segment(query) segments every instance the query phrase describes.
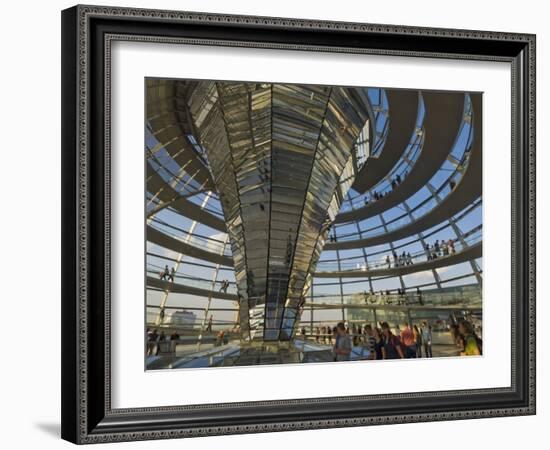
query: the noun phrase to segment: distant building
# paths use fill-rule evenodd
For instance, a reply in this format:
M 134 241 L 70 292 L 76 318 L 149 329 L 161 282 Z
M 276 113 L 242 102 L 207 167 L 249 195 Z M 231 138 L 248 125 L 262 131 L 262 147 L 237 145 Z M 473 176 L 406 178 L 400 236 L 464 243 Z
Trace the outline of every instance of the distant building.
M 169 325 L 185 328 L 193 328 L 197 318 L 196 314 L 192 312 L 185 310 L 175 311 L 170 317 Z

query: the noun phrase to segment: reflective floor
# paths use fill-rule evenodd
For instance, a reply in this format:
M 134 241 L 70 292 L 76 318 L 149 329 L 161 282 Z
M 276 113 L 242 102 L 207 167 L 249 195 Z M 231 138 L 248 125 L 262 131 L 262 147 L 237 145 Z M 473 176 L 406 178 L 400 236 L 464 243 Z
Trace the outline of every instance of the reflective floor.
M 164 347 L 166 351 L 162 351 L 157 355 L 148 356 L 146 362 L 148 370 L 238 366 L 334 362 L 331 345 L 296 338 L 287 348 L 275 348 L 265 345 L 241 346 L 237 340 L 220 346 L 207 343 L 203 345 L 203 350 L 193 352 L 197 345 L 177 344 L 171 353 L 169 350 L 169 341 Z M 434 334 L 433 357 L 440 357 L 459 356 L 459 351 L 452 341 L 450 333 L 443 332 Z M 371 360 L 367 347 L 363 345 L 354 345 L 350 357 L 350 361 Z
M 332 346 L 307 342 L 300 340 L 296 340 L 287 348 L 280 348 L 274 349 L 267 346 L 240 346 L 236 343 L 211 348 L 207 350 L 191 353 L 184 356 L 167 355 L 149 356 L 147 360 L 147 366 L 148 370 L 161 369 L 238 366 L 263 365 L 321 362 L 333 362 Z M 363 360 L 369 357 L 368 350 L 361 346 L 354 346 L 350 360 Z

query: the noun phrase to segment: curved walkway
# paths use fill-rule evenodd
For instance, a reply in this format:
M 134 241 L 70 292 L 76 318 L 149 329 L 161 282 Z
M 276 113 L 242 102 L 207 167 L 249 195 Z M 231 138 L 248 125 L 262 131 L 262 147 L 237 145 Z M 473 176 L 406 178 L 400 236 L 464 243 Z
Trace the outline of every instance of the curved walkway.
M 341 271 L 317 272 L 313 275 L 317 278 L 349 278 L 399 276 L 457 264 L 477 258 L 482 257 L 482 243 L 478 243 L 460 252 L 433 260 L 417 263 L 407 266 L 394 267 L 387 269 L 375 269 L 371 270 L 367 269 L 358 269 Z
M 351 270 L 318 272 L 314 273 L 314 277 L 325 278 L 347 277 L 347 278 L 388 276 L 401 275 L 457 264 L 462 262 L 481 257 L 482 255 L 482 242 L 449 256 L 439 258 L 435 260 L 427 261 L 407 266 L 401 266 L 396 268 L 384 269 L 355 269 Z M 152 242 L 165 248 L 194 257 L 229 267 L 233 267 L 233 261 L 231 256 L 220 255 L 183 242 L 164 233 L 148 225 L 147 230 L 147 239 Z
M 148 79 L 146 93 L 147 97 L 146 106 L 147 104 L 146 116 L 154 136 L 180 167 L 186 167 L 186 171 L 194 175 L 199 184 L 207 186 L 212 190 L 212 183 L 209 171 L 202 161 L 197 157 L 197 153 L 187 138 L 188 134 L 192 133 L 193 127 L 187 106 L 187 97 L 188 87 L 194 82 L 158 79 Z
M 147 279 L 147 287 L 150 287 L 161 290 L 167 290 L 171 293 L 178 293 L 208 297 L 227 300 L 238 301 L 238 297 L 237 294 L 225 293 L 213 290 L 204 289 L 181 284 L 171 282 L 148 276 Z
M 377 184 L 395 165 L 399 160 L 404 150 L 408 145 L 415 128 L 418 112 L 418 91 L 404 90 L 397 90 L 385 89 L 388 100 L 389 110 L 389 128 L 388 133 L 384 147 L 378 157 L 368 157 L 364 165 L 357 174 L 352 188 L 358 192 L 363 193 L 369 190 Z
M 147 276 L 147 287 L 160 290 L 168 290 L 172 293 L 177 293 L 201 296 L 233 301 L 238 301 L 237 294 L 220 293 L 221 292 L 198 288 L 182 284 L 168 282 L 152 277 Z M 375 303 L 375 304 L 352 303 L 344 302 L 345 307 L 349 309 L 371 309 L 394 310 L 404 310 L 408 309 L 417 310 L 437 310 L 442 309 L 455 310 L 461 308 L 472 310 L 481 309 L 479 306 L 464 303 L 449 305 L 395 305 Z M 341 303 L 334 303 L 312 302 L 305 302 L 304 308 L 313 306 L 316 309 L 339 309 L 343 308 Z M 210 310 L 225 311 L 238 311 L 235 309 L 213 308 Z M 171 306 L 166 309 L 180 309 L 180 306 Z M 204 308 L 193 308 L 201 311 Z M 148 307 L 158 307 L 153 305 L 148 305 Z M 356 294 L 362 294 L 360 291 Z M 393 296 L 397 299 L 397 295 Z
M 424 125 L 425 139 L 422 150 L 410 173 L 404 178 L 399 187 L 384 197 L 361 208 L 340 213 L 336 218 L 335 222 L 339 223 L 368 218 L 392 208 L 413 195 L 429 181 L 445 161 L 455 142 L 460 130 L 463 119 L 464 109 L 464 93 L 449 93 L 423 92 L 423 96 L 425 107 Z
M 455 305 L 441 305 L 437 306 L 433 305 L 405 305 L 369 304 L 369 305 L 358 303 L 344 303 L 344 308 L 347 309 L 372 310 L 395 311 L 405 312 L 410 311 L 443 311 L 447 312 L 460 310 L 477 311 L 482 312 L 482 306 L 472 306 L 467 304 Z M 342 303 L 326 303 L 306 302 L 304 305 L 304 309 L 313 307 L 314 310 L 342 310 Z
M 173 250 L 173 251 L 207 261 L 229 267 L 233 267 L 233 259 L 231 256 L 221 255 L 184 242 L 168 235 L 151 226 L 147 226 L 146 233 L 146 239 L 151 242 L 167 249 Z
M 390 241 L 395 241 L 432 227 L 457 214 L 478 198 L 482 192 L 482 136 L 481 132 L 482 126 L 481 99 L 480 95 L 472 95 L 472 106 L 474 110 L 474 126 L 476 131 L 470 152 L 469 162 L 463 176 L 453 191 L 428 213 L 418 219 L 395 230 L 368 238 L 336 242 L 327 242 L 324 249 L 329 250 L 359 248 L 381 244 Z
M 167 207 L 171 207 L 178 212 L 188 218 L 222 232 L 226 232 L 226 228 L 224 220 L 206 211 L 196 204 L 188 200 L 176 192 L 159 174 L 150 169 L 148 176 L 147 189 L 153 194 L 157 194 L 163 203 L 156 208 L 157 212 Z

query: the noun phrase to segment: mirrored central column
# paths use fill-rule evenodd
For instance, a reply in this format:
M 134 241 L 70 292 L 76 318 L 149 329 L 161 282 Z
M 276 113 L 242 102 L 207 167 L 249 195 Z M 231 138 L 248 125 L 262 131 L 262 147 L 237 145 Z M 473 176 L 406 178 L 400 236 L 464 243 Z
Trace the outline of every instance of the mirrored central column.
M 330 227 L 355 176 L 353 150 L 358 136 L 367 121 L 367 95 L 365 89 L 304 85 L 218 82 L 195 82 L 189 88 L 187 100 L 196 134 L 205 151 L 213 181 L 219 195 L 231 244 L 239 302 L 239 321 L 242 341 L 289 341 L 292 337 L 320 255 Z

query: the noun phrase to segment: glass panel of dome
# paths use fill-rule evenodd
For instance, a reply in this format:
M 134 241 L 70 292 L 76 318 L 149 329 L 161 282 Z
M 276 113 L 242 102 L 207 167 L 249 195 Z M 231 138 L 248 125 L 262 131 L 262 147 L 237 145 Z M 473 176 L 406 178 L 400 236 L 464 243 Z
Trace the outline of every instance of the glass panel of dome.
M 390 250 L 391 250 L 390 245 L 389 243 L 385 243 L 383 244 L 379 244 L 379 245 L 364 247 L 365 251 L 368 255 L 372 255 L 384 253 Z
M 337 255 L 336 251 L 326 250 L 321 254 L 320 259 L 320 261 L 332 261 L 337 260 Z
M 336 238 L 345 237 L 350 235 L 354 235 L 357 231 L 355 224 L 344 224 L 338 225 L 338 224 L 334 227 L 335 232 Z
M 384 278 L 373 278 L 372 281 L 374 291 L 387 290 L 393 290 L 401 287 L 400 281 L 398 277 L 388 277 Z
M 357 294 L 361 295 L 362 293 L 370 291 L 371 286 L 369 281 L 365 278 L 361 278 L 359 279 L 354 279 L 346 280 L 347 282 L 342 284 L 343 294 Z
M 445 287 L 463 286 L 467 286 L 471 285 L 476 287 L 479 286 L 477 280 L 475 276 L 469 276 L 460 279 L 445 281 L 441 283 Z
M 481 223 L 482 209 L 482 205 L 480 204 L 469 211 L 466 215 L 462 217 L 457 221 L 457 225 L 462 229 L 469 229 Z
M 458 264 L 435 269 L 437 272 L 441 280 L 444 281 L 448 279 L 472 273 L 472 268 L 469 262 L 468 262 Z
M 427 187 L 423 185 L 423 187 L 413 194 L 410 198 L 406 200 L 407 203 L 411 209 L 415 208 L 418 204 L 431 197 L 431 193 Z
M 422 285 L 429 285 L 435 283 L 434 275 L 432 271 L 428 270 L 429 271 L 423 271 L 410 274 L 403 275 L 402 278 L 406 286 L 410 287 L 414 287 Z
M 402 218 L 407 213 L 400 206 L 396 206 L 385 211 L 382 215 L 386 224 L 390 222 L 399 218 Z
M 361 231 L 368 231 L 377 227 L 380 227 L 382 224 L 380 217 L 377 215 L 360 220 L 358 223 Z

